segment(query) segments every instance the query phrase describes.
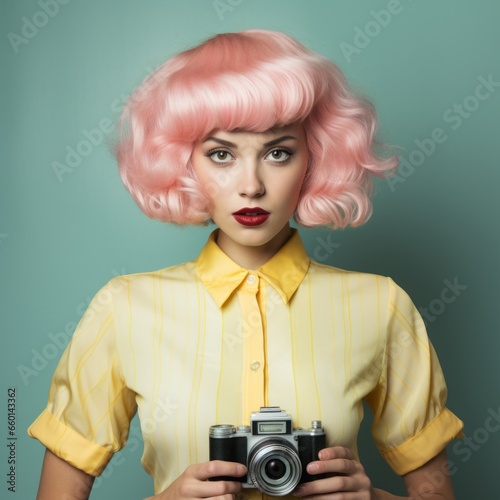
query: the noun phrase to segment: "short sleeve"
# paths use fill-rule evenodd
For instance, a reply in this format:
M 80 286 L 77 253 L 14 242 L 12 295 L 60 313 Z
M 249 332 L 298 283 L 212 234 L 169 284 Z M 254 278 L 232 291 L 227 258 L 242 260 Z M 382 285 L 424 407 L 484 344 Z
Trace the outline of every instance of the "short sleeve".
M 78 325 L 68 346 L 63 354 L 55 371 L 50 387 L 48 405 L 28 430 L 28 434 L 37 439 L 56 455 L 76 467 L 94 476 L 99 475 L 111 459 L 114 453 L 123 447 L 127 439 L 130 422 L 136 411 L 135 394 L 125 386 L 121 370 L 117 346 L 113 302 L 124 289 L 119 283 L 120 278 L 115 278 L 99 291 L 93 299 Z
M 402 475 L 418 468 L 435 456 L 453 439 L 461 434 L 463 424 L 446 406 L 447 390 L 443 373 L 436 354 L 427 334 L 423 320 L 407 294 L 389 278 L 389 297 L 387 323 L 387 333 L 384 350 L 380 357 L 380 378 L 375 390 L 366 398 L 374 413 L 372 432 L 375 441 L 384 458 L 397 474 Z

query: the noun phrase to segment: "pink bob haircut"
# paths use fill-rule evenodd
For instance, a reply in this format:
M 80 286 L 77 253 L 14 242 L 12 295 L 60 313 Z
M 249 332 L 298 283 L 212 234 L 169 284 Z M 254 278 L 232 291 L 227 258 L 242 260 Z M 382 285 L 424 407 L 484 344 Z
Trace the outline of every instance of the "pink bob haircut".
M 210 219 L 209 202 L 203 188 L 197 181 L 190 162 L 194 144 L 216 130 L 231 131 L 241 130 L 260 132 L 300 122 L 305 129 L 308 151 L 308 168 L 294 217 L 297 223 L 305 227 L 322 226 L 339 228 L 362 225 L 371 216 L 372 175 L 382 176 L 396 166 L 396 157 L 384 159 L 373 152 L 377 123 L 375 110 L 368 100 L 352 92 L 339 68 L 325 58 L 311 51 L 284 33 L 256 29 L 233 33 L 218 34 L 200 45 L 172 57 L 146 78 L 131 95 L 119 119 L 118 134 L 114 146 L 121 177 L 126 187 L 143 212 L 149 217 L 178 224 L 206 224 Z

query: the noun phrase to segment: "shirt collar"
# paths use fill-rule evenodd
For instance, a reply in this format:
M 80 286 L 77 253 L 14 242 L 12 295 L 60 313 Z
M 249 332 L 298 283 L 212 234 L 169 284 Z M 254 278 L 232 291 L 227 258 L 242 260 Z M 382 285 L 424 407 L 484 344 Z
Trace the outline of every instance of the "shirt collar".
M 215 242 L 217 230 L 212 233 L 197 259 L 196 264 L 200 278 L 218 306 L 222 307 L 227 300 L 246 278 L 250 274 L 255 274 L 262 278 L 272 285 L 282 298 L 285 304 L 289 301 L 304 278 L 309 267 L 310 261 L 297 230 L 292 227 L 292 235 L 282 248 L 268 261 L 257 270 L 249 270 L 241 267 L 226 255 Z

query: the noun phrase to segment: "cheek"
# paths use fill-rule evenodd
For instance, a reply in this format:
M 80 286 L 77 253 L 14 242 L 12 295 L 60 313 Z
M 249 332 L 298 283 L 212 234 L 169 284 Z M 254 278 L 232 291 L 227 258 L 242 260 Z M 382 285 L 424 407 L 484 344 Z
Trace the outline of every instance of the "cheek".
M 287 213 L 292 214 L 295 210 L 298 203 L 300 191 L 301 191 L 301 185 L 294 183 L 287 184 L 283 183 L 280 187 L 279 192 L 279 198 L 281 201 L 281 206 Z
M 304 181 L 305 175 L 301 175 L 299 180 L 296 178 L 291 181 L 287 186 L 286 197 L 287 195 L 287 205 L 292 213 L 294 212 L 298 204 Z
M 301 170 L 299 173 L 281 184 L 283 191 L 286 191 L 290 197 L 295 199 L 298 198 L 303 186 L 305 176 L 305 172 Z
M 231 177 L 227 171 L 222 170 L 213 172 L 211 175 L 205 177 L 203 181 L 203 187 L 209 194 L 210 198 L 214 201 L 220 201 L 221 197 L 225 196 L 231 189 Z
M 211 202 L 215 205 L 229 188 L 231 179 L 228 173 L 223 169 L 218 170 L 207 168 L 203 168 L 203 166 L 198 165 L 195 169 L 196 177 L 203 191 L 208 197 Z

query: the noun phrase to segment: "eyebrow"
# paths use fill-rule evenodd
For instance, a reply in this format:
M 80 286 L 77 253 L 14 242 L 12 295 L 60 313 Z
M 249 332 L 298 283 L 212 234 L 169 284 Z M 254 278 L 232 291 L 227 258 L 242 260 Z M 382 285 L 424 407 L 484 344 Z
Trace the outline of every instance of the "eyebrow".
M 236 144 L 229 141 L 212 136 L 208 136 L 203 142 L 206 142 L 210 140 L 220 143 L 220 144 L 228 147 L 232 147 L 237 149 L 237 145 Z M 296 140 L 296 137 L 289 135 L 285 135 L 267 142 L 262 145 L 265 147 L 272 146 L 281 142 L 285 140 L 291 139 Z

